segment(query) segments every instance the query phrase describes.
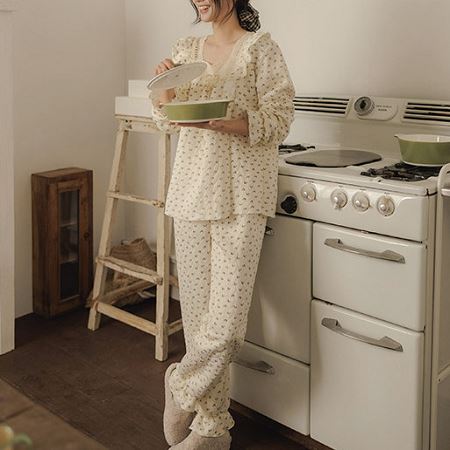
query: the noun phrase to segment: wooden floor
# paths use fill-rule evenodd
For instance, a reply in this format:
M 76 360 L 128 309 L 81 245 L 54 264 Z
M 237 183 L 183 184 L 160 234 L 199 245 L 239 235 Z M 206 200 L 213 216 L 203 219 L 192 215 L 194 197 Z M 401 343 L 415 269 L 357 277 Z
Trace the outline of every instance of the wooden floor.
M 34 450 L 47 450 L 51 449 L 66 450 L 105 450 L 105 447 L 78 431 L 56 416 L 23 395 L 6 383 L 0 380 L 0 423 L 7 423 L 14 431 L 16 435 L 21 434 L 25 434 L 28 436 L 33 436 L 32 445 Z
M 0 377 L 29 398 L 59 417 L 69 424 L 109 449 L 137 449 L 166 450 L 169 446 L 165 443 L 162 427 L 162 415 L 164 404 L 163 380 L 165 369 L 170 363 L 180 360 L 185 351 L 182 331 L 170 336 L 170 352 L 168 361 L 161 362 L 154 360 L 154 337 L 107 318 L 103 318 L 101 328 L 93 333 L 86 328 L 88 314 L 86 310 L 79 310 L 64 316 L 48 321 L 32 314 L 18 320 L 16 326 L 16 350 L 0 357 Z M 246 410 L 233 402 L 232 414 L 237 424 L 232 430 L 232 450 L 298 450 L 327 448 L 311 440 L 288 430 L 254 413 L 246 417 Z M 154 318 L 154 307 L 148 305 L 136 305 L 130 310 L 148 318 Z M 171 300 L 170 321 L 180 317 L 179 303 Z M 279 432 L 291 434 L 294 440 L 288 439 Z

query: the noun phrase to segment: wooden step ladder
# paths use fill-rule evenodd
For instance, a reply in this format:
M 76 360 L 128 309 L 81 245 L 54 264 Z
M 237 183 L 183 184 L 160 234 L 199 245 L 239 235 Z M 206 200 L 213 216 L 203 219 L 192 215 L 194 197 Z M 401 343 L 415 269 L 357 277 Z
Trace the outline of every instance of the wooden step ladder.
M 96 264 L 93 292 L 93 303 L 90 310 L 88 328 L 94 331 L 99 328 L 102 314 L 127 324 L 155 336 L 155 358 L 160 361 L 166 360 L 168 356 L 168 336 L 182 329 L 182 323 L 181 319 L 168 323 L 169 303 L 169 289 L 170 285 L 178 286 L 178 280 L 170 274 L 170 251 L 172 228 L 171 219 L 164 214 L 164 205 L 170 178 L 171 139 L 170 134 L 161 133 L 151 119 L 129 116 L 115 115 L 119 122 L 115 150 L 106 202 L 104 219 Z M 123 200 L 148 205 L 157 208 L 157 266 L 156 271 L 110 256 L 112 227 L 115 220 L 118 200 Z M 131 194 L 120 192 L 120 188 L 123 176 L 127 141 L 130 132 L 139 132 L 155 134 L 160 134 L 159 147 L 158 176 L 158 199 L 154 200 Z M 115 299 L 129 295 L 152 285 L 156 284 L 156 318 L 155 323 L 120 309 L 112 304 Z M 129 286 L 112 291 L 105 294 L 105 285 L 107 268 L 140 279 Z

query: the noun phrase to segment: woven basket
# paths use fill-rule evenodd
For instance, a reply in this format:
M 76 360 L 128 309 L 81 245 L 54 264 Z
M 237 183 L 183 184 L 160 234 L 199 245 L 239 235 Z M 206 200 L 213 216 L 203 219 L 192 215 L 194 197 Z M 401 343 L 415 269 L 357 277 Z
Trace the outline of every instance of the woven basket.
M 125 242 L 120 245 L 116 246 L 111 249 L 111 256 L 152 270 L 156 270 L 156 256 L 150 248 L 144 238 L 138 238 L 129 242 Z M 139 280 L 137 278 L 118 272 L 114 272 L 113 283 L 113 289 L 116 289 L 127 286 Z
M 152 270 L 156 270 L 156 254 L 150 248 L 144 238 L 138 238 L 129 242 L 124 241 L 119 245 L 112 247 L 110 254 L 114 257 Z M 107 277 L 105 285 L 105 293 L 128 286 L 140 280 L 134 277 L 118 272 L 113 272 L 113 277 Z M 122 298 L 115 299 L 114 304 L 120 306 L 140 303 L 145 300 L 145 296 L 138 293 L 134 293 Z M 86 301 L 86 307 L 92 307 L 92 290 Z

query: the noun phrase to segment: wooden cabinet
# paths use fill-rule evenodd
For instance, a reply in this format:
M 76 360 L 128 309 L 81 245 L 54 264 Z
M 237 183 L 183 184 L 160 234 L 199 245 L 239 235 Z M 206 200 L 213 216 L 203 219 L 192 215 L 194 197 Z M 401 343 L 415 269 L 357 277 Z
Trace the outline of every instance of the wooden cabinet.
M 33 310 L 38 314 L 50 317 L 60 314 L 84 304 L 92 287 L 93 271 L 93 203 L 92 198 L 93 174 L 91 170 L 70 167 L 41 173 L 32 174 L 32 217 L 33 239 Z

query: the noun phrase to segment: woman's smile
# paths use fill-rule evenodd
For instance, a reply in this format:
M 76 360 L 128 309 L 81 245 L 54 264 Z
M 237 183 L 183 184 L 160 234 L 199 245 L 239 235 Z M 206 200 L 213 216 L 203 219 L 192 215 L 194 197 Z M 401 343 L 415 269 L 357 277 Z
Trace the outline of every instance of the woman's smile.
M 209 4 L 204 6 L 199 6 L 199 11 L 203 14 L 207 13 L 210 8 Z
M 196 6 L 199 12 L 202 17 L 206 16 L 211 10 L 211 5 L 212 4 L 203 2 L 201 3 L 196 3 Z

